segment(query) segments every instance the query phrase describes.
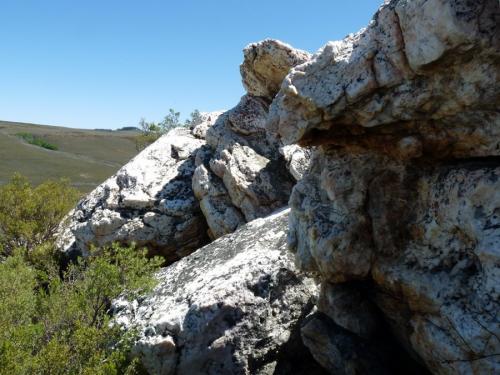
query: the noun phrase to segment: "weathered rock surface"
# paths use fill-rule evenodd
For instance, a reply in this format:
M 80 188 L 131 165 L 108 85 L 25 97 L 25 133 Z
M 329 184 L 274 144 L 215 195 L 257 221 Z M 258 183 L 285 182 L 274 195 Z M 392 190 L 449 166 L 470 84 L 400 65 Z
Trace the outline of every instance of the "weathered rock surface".
M 281 144 L 275 136 L 266 130 L 270 100 L 278 90 L 282 80 L 292 67 L 307 60 L 310 55 L 277 41 L 267 40 L 249 46 L 244 50 L 245 57 L 241 69 L 243 80 L 249 94 L 243 96 L 237 106 L 220 116 L 212 127 L 195 127 L 193 134 L 203 133 L 209 147 L 201 149 L 197 158 L 197 168 L 193 181 L 193 187 L 209 226 L 211 238 L 216 238 L 232 232 L 244 223 L 269 214 L 278 208 L 286 206 L 293 184 L 293 177 L 298 178 L 307 167 L 309 152 L 297 146 L 291 146 L 293 150 L 280 151 Z
M 276 40 L 268 39 L 257 43 L 253 43 L 247 46 L 244 50 L 244 61 L 240 67 L 244 87 L 250 95 L 263 97 L 272 100 L 278 91 L 284 78 L 292 67 L 299 65 L 310 59 L 311 55 L 307 52 L 295 49 L 286 44 Z
M 140 337 L 135 349 L 149 371 L 156 374 L 285 374 L 315 373 L 310 354 L 331 374 L 383 373 L 500 374 L 500 130 L 500 3 L 496 0 L 386 0 L 368 27 L 337 42 L 331 42 L 313 56 L 276 41 L 267 40 L 247 46 L 241 72 L 247 93 L 231 111 L 206 116 L 190 130 L 176 130 L 157 142 L 83 200 L 69 217 L 69 223 L 60 242 L 65 251 L 86 252 L 90 244 L 134 241 L 164 255 L 169 261 L 185 258 L 159 272 L 160 286 L 148 297 L 132 304 L 115 304 L 118 320 L 126 327 L 140 326 Z M 295 256 L 285 251 L 286 212 L 260 219 L 286 204 L 294 184 L 290 200 L 288 244 Z M 311 273 L 321 284 L 321 292 L 299 271 Z M 188 256 L 209 239 L 220 239 Z M 312 310 L 312 297 L 318 295 L 317 310 Z M 403 358 L 398 364 L 391 363 L 394 356 Z
M 205 164 L 200 163 L 195 170 L 193 177 L 193 190 L 196 197 L 199 201 L 201 209 L 207 221 L 210 231 L 210 236 L 214 239 L 233 232 L 240 226 L 246 222 L 244 217 L 240 210 L 233 204 L 221 179 L 211 172 Z M 210 150 L 204 149 L 197 154 L 198 158 L 206 154 L 211 155 Z
M 318 292 L 314 280 L 303 276 L 294 266 L 293 257 L 287 250 L 286 237 L 289 210 L 283 210 L 266 218 L 253 221 L 232 234 L 219 239 L 161 271 L 158 276 L 160 283 L 150 296 L 141 301 L 130 304 L 116 302 L 117 321 L 126 326 L 139 326 L 140 336 L 134 350 L 151 374 L 317 374 L 322 372 L 307 353 L 300 340 L 300 325 L 313 306 L 312 297 Z
M 192 176 L 194 172 L 196 151 L 203 145 L 204 141 L 194 138 L 187 129 L 174 129 L 147 148 L 81 201 L 65 220 L 59 240 L 59 248 L 68 253 L 86 254 L 91 245 L 104 245 L 114 242 L 129 243 L 134 242 L 141 246 L 148 246 L 152 252 L 163 255 L 167 261 L 173 261 L 204 245 L 208 240 L 206 223 L 192 189 Z
M 308 153 L 297 148 L 283 156 L 280 152 L 280 142 L 272 135 L 267 133 L 266 125 L 270 99 L 249 94 L 242 97 L 238 105 L 229 111 L 223 112 L 202 113 L 198 123 L 192 124 L 189 135 L 185 130 L 175 130 L 146 150 L 82 201 L 63 227 L 58 246 L 65 252 L 85 253 L 91 244 L 102 245 L 115 241 L 145 245 L 170 260 L 174 260 L 203 245 L 209 237 L 213 239 L 232 232 L 246 222 L 268 215 L 278 208 L 286 206 L 294 181 L 289 171 L 297 178 L 304 170 Z M 253 54 L 245 52 L 244 68 L 245 75 L 281 81 L 293 65 L 303 62 L 309 55 L 277 41 L 267 40 L 252 47 Z M 276 81 L 273 86 L 276 93 L 280 83 Z
M 224 112 L 225 111 L 216 111 L 212 112 L 204 112 L 200 113 L 199 121 L 191 126 L 191 133 L 197 138 L 201 139 L 205 139 L 207 131 Z
M 280 134 L 285 143 L 331 143 L 340 146 L 351 143 L 352 137 L 361 138 L 366 146 L 403 152 L 411 151 L 409 157 L 417 156 L 421 153 L 456 157 L 483 156 L 498 152 L 500 129 L 498 115 L 498 53 L 500 46 L 498 1 L 494 0 L 392 0 L 386 2 L 367 28 L 340 41 L 329 43 L 308 62 L 292 69 L 272 106 L 270 129 Z
M 288 145 L 280 148 L 280 151 L 284 157 L 287 163 L 287 167 L 290 172 L 296 181 L 300 180 L 309 168 L 311 163 L 312 148 L 304 148 L 297 145 Z
M 329 43 L 308 62 L 292 69 L 271 106 L 268 130 L 286 143 L 316 145 L 310 166 L 292 192 L 289 242 L 300 268 L 314 273 L 324 283 L 318 306 L 334 323 L 359 337 L 370 338 L 378 310 L 394 335 L 412 356 L 436 374 L 487 374 L 500 372 L 500 326 L 498 322 L 500 277 L 500 103 L 499 79 L 500 65 L 500 2 L 492 0 L 465 1 L 459 0 L 387 0 L 367 28 L 339 42 Z M 310 327 L 304 331 L 314 356 L 324 363 L 335 346 L 336 330 L 316 335 L 321 344 L 310 342 L 318 330 Z M 345 290 L 357 290 L 363 284 L 363 292 L 355 297 Z M 326 366 L 331 369 L 338 365 L 330 363 Z
M 286 163 L 279 151 L 279 143 L 265 132 L 265 123 L 267 116 L 268 104 L 260 98 L 245 95 L 236 107 L 220 116 L 213 126 L 209 127 L 206 132 L 207 147 L 200 148 L 196 157 L 196 169 L 193 180 L 193 189 L 209 225 L 211 238 L 216 238 L 232 232 L 246 222 L 268 215 L 278 208 L 286 206 L 293 184 L 293 179 L 287 170 Z

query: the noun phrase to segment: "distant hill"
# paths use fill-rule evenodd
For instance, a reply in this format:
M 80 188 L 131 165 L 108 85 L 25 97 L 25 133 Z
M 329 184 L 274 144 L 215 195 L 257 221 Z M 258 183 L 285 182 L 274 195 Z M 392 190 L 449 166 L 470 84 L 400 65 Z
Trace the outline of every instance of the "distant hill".
M 135 139 L 137 132 L 132 129 L 109 131 L 79 129 L 23 123 L 0 121 L 0 184 L 7 182 L 14 173 L 18 172 L 26 176 L 35 184 L 49 178 L 56 178 L 65 177 L 70 179 L 72 184 L 84 192 L 88 192 L 113 174 L 136 154 Z M 32 135 L 34 139 L 43 140 L 42 144 L 54 145 L 57 150 L 51 150 L 27 142 L 27 134 Z

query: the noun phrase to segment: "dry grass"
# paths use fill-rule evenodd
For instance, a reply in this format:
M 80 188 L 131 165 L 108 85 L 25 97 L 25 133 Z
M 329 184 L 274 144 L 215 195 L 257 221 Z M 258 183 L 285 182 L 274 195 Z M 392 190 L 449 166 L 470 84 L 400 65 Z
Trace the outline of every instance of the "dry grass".
M 15 172 L 23 174 L 36 184 L 49 178 L 69 178 L 74 186 L 83 192 L 88 192 L 114 173 L 137 153 L 135 146 L 135 137 L 138 133 L 131 131 L 100 131 L 8 122 L 0 121 L 0 184 L 6 183 Z M 57 151 L 48 150 L 28 143 L 15 134 L 20 133 L 30 133 L 58 147 Z

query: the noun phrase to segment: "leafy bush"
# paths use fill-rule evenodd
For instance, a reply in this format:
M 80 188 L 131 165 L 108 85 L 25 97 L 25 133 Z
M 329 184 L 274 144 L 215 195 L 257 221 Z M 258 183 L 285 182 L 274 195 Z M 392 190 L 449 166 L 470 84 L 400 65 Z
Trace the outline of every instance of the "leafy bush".
M 19 175 L 15 175 L 9 183 L 0 187 L 0 257 L 11 254 L 14 249 L 20 247 L 31 249 L 52 239 L 62 218 L 76 202 L 80 194 L 76 189 L 72 188 L 67 180 L 53 181 L 47 181 L 34 188 L 27 179 Z
M 61 278 L 55 272 L 46 272 L 41 278 L 33 266 L 19 250 L 0 265 L 0 339 L 0 374 L 120 374 L 133 371 L 138 364 L 130 359 L 128 354 L 134 338 L 134 332 L 124 332 L 116 325 L 112 325 L 109 310 L 111 301 L 121 295 L 131 298 L 147 291 L 154 285 L 153 273 L 160 265 L 160 259 L 147 259 L 144 252 L 131 247 L 125 248 L 116 245 L 93 252 L 92 256 L 80 260 L 68 268 Z M 49 281 L 44 288 L 37 280 Z
M 76 195 L 65 181 L 45 183 L 35 188 L 31 187 L 23 177 L 15 176 L 10 183 L 0 189 L 0 225 L 3 255 L 0 265 L 0 374 L 134 374 L 139 370 L 137 361 L 131 359 L 129 354 L 135 333 L 131 331 L 125 332 L 112 323 L 110 312 L 111 301 L 119 296 L 130 299 L 150 290 L 155 285 L 154 272 L 160 267 L 161 259 L 157 258 L 147 259 L 146 250 L 116 245 L 92 250 L 89 255 L 61 270 L 58 252 L 53 245 L 55 225 L 73 203 Z
M 169 109 L 169 113 L 164 118 L 161 122 L 157 123 L 153 122 L 146 122 L 145 119 L 140 119 L 139 126 L 141 133 L 136 139 L 136 147 L 139 152 L 149 145 L 153 143 L 164 134 L 173 129 L 179 127 L 190 127 L 198 122 L 201 117 L 199 110 L 194 110 L 191 114 L 191 118 L 182 123 L 180 120 L 180 112 L 177 112 L 173 109 Z
M 46 141 L 42 138 L 26 132 L 22 132 L 15 134 L 20 138 L 21 138 L 28 143 L 34 145 L 50 150 L 54 151 L 58 150 L 58 147 Z

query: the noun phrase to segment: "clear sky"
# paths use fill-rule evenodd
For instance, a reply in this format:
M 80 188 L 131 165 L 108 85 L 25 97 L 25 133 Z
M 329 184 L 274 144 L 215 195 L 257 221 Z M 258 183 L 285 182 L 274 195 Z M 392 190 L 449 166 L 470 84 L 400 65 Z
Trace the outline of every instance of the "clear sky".
M 336 40 L 365 26 L 383 0 L 320 1 L 290 0 L 194 0 L 174 1 L 84 0 L 80 1 L 58 0 L 0 0 L 0 120 L 17 121 L 85 128 L 113 128 L 136 125 L 142 116 L 151 121 L 161 120 L 169 108 L 175 108 L 185 117 L 195 108 L 202 111 L 228 109 L 235 105 L 244 93 L 239 73 L 239 65 L 242 60 L 242 50 L 248 43 L 268 38 L 279 39 L 295 47 L 313 52 L 330 40 Z

